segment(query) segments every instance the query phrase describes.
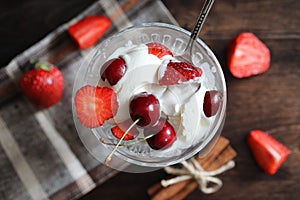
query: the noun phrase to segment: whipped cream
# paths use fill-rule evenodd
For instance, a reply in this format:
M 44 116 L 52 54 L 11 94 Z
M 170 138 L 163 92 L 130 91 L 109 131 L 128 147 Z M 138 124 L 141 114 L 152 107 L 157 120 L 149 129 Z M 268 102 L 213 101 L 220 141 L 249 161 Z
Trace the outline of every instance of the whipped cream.
M 203 109 L 203 101 L 206 90 L 204 87 L 201 87 L 195 94 L 191 96 L 188 100 L 183 106 L 182 112 L 181 115 L 182 130 L 181 134 L 179 134 L 180 137 L 186 141 L 192 142 L 192 146 L 195 142 L 198 142 L 203 136 L 203 134 L 209 125 L 209 120 L 204 116 Z
M 138 93 L 146 91 L 152 93 L 159 99 L 165 88 L 154 84 L 158 82 L 157 72 L 162 60 L 154 55 L 148 53 L 148 47 L 143 44 L 137 46 L 135 45 L 120 48 L 114 54 L 118 54 L 119 57 L 123 58 L 126 64 L 127 68 L 124 76 L 120 80 L 113 88 L 118 94 L 119 108 L 117 113 L 114 117 L 115 122 L 119 123 L 126 120 L 130 118 L 129 109 L 129 104 L 131 97 Z
M 175 61 L 172 56 L 165 56 L 161 59 L 154 55 L 148 53 L 148 48 L 146 44 L 136 45 L 131 44 L 124 47 L 118 48 L 108 59 L 120 57 L 124 59 L 127 67 L 126 71 L 124 75 L 117 84 L 111 87 L 116 91 L 118 96 L 119 108 L 114 118 L 115 123 L 120 123 L 130 118 L 129 107 L 130 99 L 136 94 L 143 92 L 148 92 L 153 94 L 159 99 L 161 107 L 161 113 L 166 116 L 176 131 L 177 139 L 172 146 L 164 150 L 168 153 L 176 152 L 181 153 L 180 149 L 187 148 L 199 142 L 205 136 L 213 118 L 206 118 L 203 112 L 203 103 L 204 95 L 207 90 L 201 81 L 208 81 L 202 78 L 196 82 L 190 83 L 162 86 L 158 84 L 159 77 L 162 77 L 169 60 Z M 107 83 L 99 81 L 99 85 L 106 85 Z M 205 65 L 202 67 L 206 68 L 210 66 Z
M 189 98 L 191 98 L 200 86 L 198 83 L 194 83 L 196 84 L 187 84 L 169 85 L 167 88 L 165 92 L 161 98 L 162 102 L 162 112 L 167 115 L 170 116 L 175 116 L 179 114 L 180 112 L 181 107 L 186 103 Z

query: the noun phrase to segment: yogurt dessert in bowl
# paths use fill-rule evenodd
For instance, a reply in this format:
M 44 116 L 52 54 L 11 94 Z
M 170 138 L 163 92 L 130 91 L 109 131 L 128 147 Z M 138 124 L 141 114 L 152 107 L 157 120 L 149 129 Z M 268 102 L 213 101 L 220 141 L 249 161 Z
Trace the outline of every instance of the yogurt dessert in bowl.
M 79 135 L 85 146 L 95 158 L 115 169 L 120 169 L 121 163 L 129 163 L 132 168 L 128 167 L 123 171 L 134 172 L 143 172 L 178 163 L 191 157 L 198 153 L 202 154 L 206 152 L 220 133 L 224 124 L 227 97 L 225 80 L 220 64 L 212 52 L 204 42 L 198 38 L 195 42 L 191 53 L 192 63 L 184 61 L 179 57 L 185 49 L 189 40 L 190 32 L 173 25 L 161 23 L 149 23 L 129 28 L 116 34 L 102 42 L 87 58 L 78 71 L 74 86 L 72 101 L 74 121 Z

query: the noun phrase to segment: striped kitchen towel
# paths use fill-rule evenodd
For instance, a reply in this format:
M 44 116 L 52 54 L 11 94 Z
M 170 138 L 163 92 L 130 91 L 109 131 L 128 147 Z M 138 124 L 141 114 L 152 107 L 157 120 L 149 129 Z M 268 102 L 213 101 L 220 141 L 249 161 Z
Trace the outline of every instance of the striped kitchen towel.
M 78 50 L 66 31 L 68 26 L 86 16 L 94 14 L 102 14 L 107 16 L 112 20 L 113 24 L 109 31 L 105 34 L 101 40 L 118 31 L 127 27 L 144 22 L 157 22 L 176 23 L 160 0 L 100 0 L 92 5 L 71 21 L 59 27 L 39 42 L 16 57 L 6 66 L 0 69 L 0 195 L 0 199 L 7 200 L 17 200 L 70 199 L 77 199 L 117 173 L 118 172 L 103 165 L 89 154 L 77 135 L 72 116 L 71 101 L 73 82 L 81 62 L 91 49 L 82 51 Z M 63 98 L 57 105 L 45 110 L 38 110 L 29 102 L 19 89 L 19 81 L 23 74 L 32 67 L 32 62 L 37 60 L 48 61 L 59 67 L 63 74 L 65 81 L 65 88 Z M 120 165 L 119 170 L 126 166 Z

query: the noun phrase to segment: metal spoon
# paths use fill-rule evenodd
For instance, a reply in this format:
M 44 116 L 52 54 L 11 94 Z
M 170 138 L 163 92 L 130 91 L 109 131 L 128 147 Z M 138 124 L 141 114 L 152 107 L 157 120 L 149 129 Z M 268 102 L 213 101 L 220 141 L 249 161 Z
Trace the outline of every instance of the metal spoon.
M 182 59 L 190 63 L 192 63 L 192 59 L 191 54 L 192 56 L 192 51 L 194 43 L 200 32 L 208 14 L 214 2 L 214 0 L 205 0 L 204 4 L 200 13 L 197 20 L 196 24 L 195 24 L 190 36 L 190 38 L 186 47 L 184 51 L 181 55 L 176 56 L 178 60 L 182 60 Z

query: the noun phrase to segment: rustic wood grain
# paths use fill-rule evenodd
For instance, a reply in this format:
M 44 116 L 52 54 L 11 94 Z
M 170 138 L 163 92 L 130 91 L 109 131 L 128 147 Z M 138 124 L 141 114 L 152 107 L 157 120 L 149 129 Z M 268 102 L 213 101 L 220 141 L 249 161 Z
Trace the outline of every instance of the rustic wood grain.
M 224 199 L 251 200 L 259 199 L 294 200 L 299 199 L 300 165 L 300 70 L 300 0 L 216 0 L 204 26 L 200 36 L 212 49 L 222 65 L 227 83 L 228 91 L 228 98 L 227 117 L 222 135 L 229 139 L 232 147 L 237 151 L 236 164 L 235 168 L 221 175 L 224 185 L 219 192 L 211 195 L 205 195 L 197 190 L 188 196 L 187 200 L 201 199 L 206 200 Z M 56 27 L 71 18 L 92 1 L 56 1 L 39 1 L 27 0 L 22 4 L 18 1 L 14 1 L 5 8 L 1 7 L 1 11 L 7 9 L 8 11 L 1 12 L 0 19 L 1 24 L 7 24 L 0 30 L 1 42 L 1 61 L 2 65 L 8 62 L 15 54 L 27 48 L 35 42 L 39 40 Z M 249 31 L 254 33 L 265 42 L 271 51 L 271 67 L 265 74 L 245 79 L 236 79 L 228 72 L 226 64 L 226 50 L 231 39 L 239 33 L 244 31 Z M 105 199 L 113 200 L 122 199 L 148 199 L 147 188 L 164 178 L 166 174 L 162 169 L 151 173 L 137 174 L 121 173 L 82 198 L 82 200 Z M 245 140 L 250 130 L 258 128 L 267 131 L 284 144 L 291 150 L 291 154 L 278 172 L 273 176 L 265 174 L 256 164 L 250 152 Z M 162 0 L 180 25 L 186 29 L 191 30 L 204 0 Z M 42 12 L 46 13 L 47 8 L 54 10 L 46 22 L 34 14 L 37 5 L 44 5 Z M 33 25 L 38 25 L 39 29 L 29 29 Z M 17 6 L 14 14 L 9 10 Z M 26 8 L 33 10 L 25 13 Z M 19 18 L 12 18 L 18 14 Z M 24 24 L 20 20 L 27 20 Z
M 204 200 L 223 199 L 280 199 L 299 199 L 298 195 L 300 178 L 300 93 L 299 89 L 300 85 L 300 19 L 300 2 L 296 0 L 255 0 L 249 1 L 227 0 L 216 0 L 204 26 L 200 36 L 213 50 L 223 66 L 228 89 L 228 102 L 227 117 L 222 135 L 228 138 L 238 154 L 236 158 L 236 168 L 220 176 L 225 184 L 220 191 L 211 195 L 205 195 L 196 190 L 188 196 L 186 200 L 200 199 Z M 270 70 L 262 75 L 245 79 L 239 79 L 233 78 L 226 68 L 226 50 L 231 39 L 237 34 L 244 31 L 254 32 L 270 48 L 272 57 Z M 267 131 L 284 144 L 291 150 L 291 154 L 279 171 L 273 176 L 266 175 L 256 164 L 249 150 L 245 140 L 248 133 L 253 129 L 262 129 Z M 162 170 L 146 174 L 128 174 L 122 173 L 87 196 L 83 200 L 101 198 L 118 199 L 118 195 L 113 195 L 112 189 L 117 187 L 124 197 L 135 199 L 146 199 L 145 192 L 149 186 L 167 176 Z M 191 30 L 203 2 L 192 0 L 162 0 L 166 5 L 175 18 L 182 27 Z

